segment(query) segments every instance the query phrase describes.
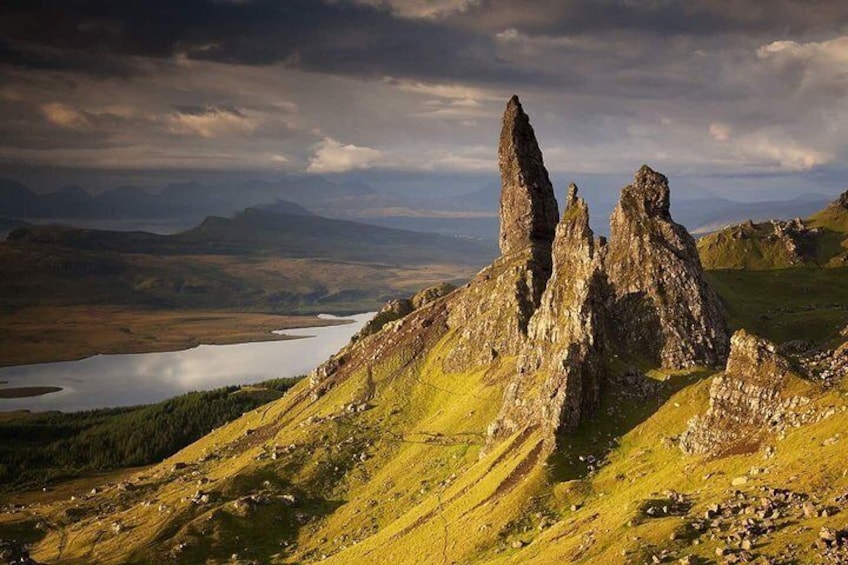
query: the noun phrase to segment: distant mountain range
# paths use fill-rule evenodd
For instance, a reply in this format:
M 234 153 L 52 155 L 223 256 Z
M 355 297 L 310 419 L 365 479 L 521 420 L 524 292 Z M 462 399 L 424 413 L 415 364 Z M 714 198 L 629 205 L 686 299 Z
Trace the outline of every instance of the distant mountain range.
M 66 186 L 54 192 L 39 195 L 25 185 L 10 179 L 0 179 L 0 217 L 42 219 L 113 218 L 195 218 L 199 220 L 208 215 L 229 215 L 248 207 L 273 203 L 281 198 L 305 206 L 320 209 L 325 202 L 334 201 L 339 203 L 353 199 L 366 199 L 376 194 L 372 188 L 359 183 L 333 183 L 320 177 L 304 177 L 269 181 L 255 181 L 211 186 L 207 184 L 192 182 L 169 184 L 156 194 L 136 186 L 121 186 L 94 196 L 76 185 Z
M 45 304 L 107 304 L 178 308 L 250 309 L 271 312 L 318 311 L 326 312 L 365 311 L 418 287 L 447 280 L 461 282 L 497 254 L 494 241 L 387 228 L 315 215 L 297 204 L 279 200 L 266 206 L 246 209 L 230 218 L 211 216 L 192 229 L 171 236 L 135 231 L 111 231 L 52 225 L 29 226 L 13 230 L 0 245 L 0 260 L 6 276 L 0 279 L 0 308 L 12 309 Z
M 271 181 L 254 181 L 214 184 L 191 182 L 169 184 L 156 193 L 134 186 L 122 186 L 94 196 L 78 186 L 67 186 L 53 193 L 37 194 L 25 185 L 10 179 L 0 179 L 0 217 L 37 223 L 59 222 L 67 224 L 104 227 L 108 229 L 138 229 L 140 219 L 169 220 L 174 229 L 199 222 L 207 216 L 229 216 L 249 207 L 274 207 L 278 201 L 285 201 L 289 214 L 314 213 L 324 217 L 359 221 L 391 228 L 493 239 L 498 235 L 498 184 L 493 182 L 473 191 L 450 197 L 380 192 L 361 182 L 334 182 L 318 176 L 284 178 Z M 804 217 L 822 208 L 831 198 L 825 195 L 811 194 L 788 200 L 741 202 L 719 197 L 677 198 L 673 203 L 674 216 L 694 234 L 705 234 L 746 219 L 754 219 Z M 586 198 L 594 212 L 591 218 L 592 227 L 599 233 L 606 234 L 606 223 L 616 201 L 617 189 L 603 192 L 586 190 Z M 557 195 L 564 198 L 564 185 Z M 294 212 L 293 205 L 301 208 Z

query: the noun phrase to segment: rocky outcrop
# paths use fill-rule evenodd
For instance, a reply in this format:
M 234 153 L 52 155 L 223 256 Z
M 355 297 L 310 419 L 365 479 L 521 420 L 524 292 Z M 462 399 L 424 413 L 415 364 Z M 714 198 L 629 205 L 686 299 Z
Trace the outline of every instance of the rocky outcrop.
M 452 372 L 490 363 L 500 355 L 517 355 L 526 339 L 529 321 L 536 310 L 551 272 L 551 249 L 558 218 L 558 207 L 533 129 L 517 97 L 513 96 L 508 103 L 504 114 L 498 155 L 502 181 L 500 213 L 500 247 L 503 255 L 461 290 L 452 304 L 447 325 L 458 332 L 458 341 L 443 361 L 445 370 Z
M 799 217 L 788 221 L 774 220 L 770 221 L 773 232 L 767 237 L 767 241 L 777 242 L 784 248 L 790 265 L 798 265 L 815 259 L 816 247 L 816 236 L 822 231 L 818 228 L 808 228 Z
M 558 208 L 553 189 L 532 126 L 517 97 L 513 96 L 509 101 L 504 114 L 498 154 L 502 185 L 500 204 L 500 247 L 502 254 L 506 255 L 535 244 L 551 247 L 558 219 Z
M 848 209 L 848 191 L 844 191 L 846 192 L 841 193 L 837 200 L 834 203 L 839 206 L 843 208 Z
M 781 430 L 788 420 L 796 420 L 799 416 L 798 409 L 810 402 L 807 398 L 790 394 L 788 385 L 794 374 L 789 360 L 779 354 L 775 345 L 739 329 L 732 337 L 730 354 L 724 374 L 714 377 L 709 394 L 709 407 L 705 414 L 693 418 L 680 439 L 680 447 L 684 452 L 717 454 L 737 450 L 743 451 L 755 447 L 765 432 Z
M 489 428 L 490 441 L 510 435 L 526 426 L 540 426 L 547 440 L 552 441 L 557 431 L 572 431 L 584 416 L 594 410 L 599 400 L 604 359 L 604 307 L 606 284 L 595 240 L 589 225 L 588 208 L 584 200 L 578 199 L 576 186 L 571 185 L 563 217 L 557 226 L 553 249 L 553 272 L 541 299 L 541 305 L 530 321 L 527 342 L 520 353 L 517 375 L 507 387 L 499 416 Z
M 667 368 L 685 368 L 697 365 L 716 366 L 726 358 L 728 347 L 728 335 L 724 311 L 719 299 L 706 280 L 692 235 L 671 219 L 668 181 L 665 176 L 644 165 L 635 175 L 634 183 L 622 189 L 620 200 L 611 218 L 611 236 L 605 263 L 610 283 L 614 290 L 611 315 L 616 319 L 614 340 L 626 353 L 658 363 Z
M 422 290 L 409 298 L 391 300 L 384 305 L 372 319 L 368 321 L 358 333 L 353 337 L 353 341 L 357 341 L 365 337 L 375 334 L 387 324 L 402 318 L 414 311 L 434 301 L 447 295 L 456 288 L 452 285 L 445 282 Z

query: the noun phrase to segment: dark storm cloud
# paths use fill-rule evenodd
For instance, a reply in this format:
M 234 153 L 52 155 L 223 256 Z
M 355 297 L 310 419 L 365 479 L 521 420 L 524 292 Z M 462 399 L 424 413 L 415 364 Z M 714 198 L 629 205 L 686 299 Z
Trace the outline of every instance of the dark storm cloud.
M 680 34 L 689 35 L 727 35 L 742 33 L 794 34 L 832 30 L 844 25 L 848 16 L 848 3 L 837 0 L 533 0 L 529 2 L 516 2 L 512 0 L 484 0 L 457 14 L 452 18 L 470 27 L 487 29 L 494 31 L 514 27 L 526 32 L 554 34 L 590 34 L 612 31 L 644 32 L 652 35 L 669 36 Z
M 176 155 L 182 166 L 253 166 L 295 171 L 414 170 L 495 171 L 494 147 L 503 99 L 518 91 L 531 107 L 552 170 L 600 173 L 626 170 L 647 160 L 668 169 L 708 175 L 822 171 L 848 159 L 844 133 L 848 128 L 848 2 L 795 0 L 148 0 L 8 0 L 0 5 L 0 160 L 58 161 L 89 166 L 167 166 Z
M 265 65 L 282 62 L 305 70 L 367 77 L 397 75 L 428 79 L 454 79 L 492 81 L 522 81 L 534 84 L 567 84 L 579 81 L 580 77 L 517 64 L 497 54 L 495 34 L 512 29 L 527 34 L 589 36 L 626 31 L 633 50 L 641 51 L 646 38 L 664 38 L 677 35 L 719 35 L 745 34 L 810 32 L 836 28 L 848 19 L 848 3 L 835 1 L 767 0 L 544 0 L 531 1 L 495 0 L 455 3 L 461 8 L 438 17 L 402 17 L 427 2 L 392 0 L 374 6 L 367 0 L 244 0 L 129 0 L 117 2 L 106 0 L 10 0 L 0 6 L 0 61 L 29 68 L 75 70 L 97 74 L 127 75 L 143 70 L 124 56 L 167 58 L 179 55 L 192 59 L 251 65 Z M 662 56 L 660 49 L 645 56 Z
M 159 58 L 181 55 L 192 59 L 251 65 L 264 65 L 281 62 L 306 70 L 367 76 L 401 74 L 423 77 L 452 76 L 473 79 L 489 79 L 507 74 L 526 79 L 535 78 L 517 67 L 512 68 L 491 55 L 492 39 L 490 35 L 429 20 L 397 18 L 388 11 L 349 2 L 326 3 L 316 0 L 260 0 L 241 2 L 203 0 L 93 1 L 68 0 L 12 1 L 0 7 L 0 33 L 7 39 L 0 47 L 0 61 L 30 68 L 77 70 L 119 74 L 134 73 L 133 67 L 112 65 L 114 54 Z M 539 81 L 545 81 L 544 73 L 537 73 Z
M 35 70 L 82 72 L 90 75 L 107 77 L 111 76 L 127 78 L 143 72 L 143 68 L 134 61 L 124 56 L 107 53 L 92 53 L 85 50 L 48 46 L 8 40 L 0 38 L 0 65 L 7 65 L 20 68 Z

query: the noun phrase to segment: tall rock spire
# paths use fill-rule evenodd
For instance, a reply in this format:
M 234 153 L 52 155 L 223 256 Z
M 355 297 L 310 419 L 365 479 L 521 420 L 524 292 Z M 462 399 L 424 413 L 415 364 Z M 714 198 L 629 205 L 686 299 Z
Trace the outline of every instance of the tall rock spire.
M 533 129 L 517 97 L 513 96 L 506 105 L 499 148 L 499 159 L 502 182 L 500 209 L 500 248 L 503 255 L 474 278 L 452 305 L 448 326 L 458 331 L 458 339 L 444 361 L 445 370 L 456 371 L 489 363 L 500 355 L 516 355 L 527 337 L 527 328 L 531 317 L 537 308 L 551 272 L 551 251 L 558 218 L 558 206 Z
M 498 154 L 502 185 L 500 204 L 500 251 L 505 255 L 525 248 L 535 243 L 550 245 L 553 240 L 558 219 L 558 208 L 553 189 L 534 132 L 517 96 L 513 96 L 508 102 L 504 114 Z

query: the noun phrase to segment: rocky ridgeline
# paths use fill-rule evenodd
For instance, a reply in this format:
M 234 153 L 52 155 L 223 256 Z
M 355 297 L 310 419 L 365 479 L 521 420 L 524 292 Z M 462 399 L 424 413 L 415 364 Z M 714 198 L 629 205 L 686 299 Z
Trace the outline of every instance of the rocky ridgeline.
M 429 341 L 452 331 L 452 346 L 442 361 L 445 372 L 459 372 L 493 363 L 500 357 L 517 356 L 517 373 L 505 389 L 503 407 L 489 431 L 492 442 L 525 427 L 541 427 L 549 440 L 560 430 L 571 430 L 597 408 L 600 392 L 610 375 L 605 361 L 616 355 L 650 359 L 668 369 L 723 363 L 728 351 L 728 336 L 723 306 L 706 281 L 692 237 L 670 218 L 667 178 L 644 165 L 636 174 L 634 183 L 624 188 L 612 219 L 610 244 L 594 236 L 589 226 L 589 209 L 572 184 L 562 219 L 533 129 L 516 96 L 506 105 L 499 147 L 499 163 L 502 179 L 500 245 L 502 255 L 467 284 L 421 309 L 406 301 L 387 305 L 363 337 L 312 373 L 313 391 L 323 391 L 347 371 L 353 358 L 372 364 L 395 344 L 413 345 L 414 355 L 425 352 L 413 326 L 428 327 Z
M 807 411 L 803 409 L 811 401 L 806 397 L 789 394 L 786 389 L 794 375 L 790 362 L 778 352 L 776 345 L 739 329 L 731 338 L 731 351 L 724 374 L 715 377 L 711 385 L 707 412 L 690 420 L 687 429 L 680 437 L 680 446 L 686 453 L 707 453 L 718 454 L 742 447 L 748 449 L 756 447 L 766 432 L 783 432 L 787 426 L 805 422 Z

